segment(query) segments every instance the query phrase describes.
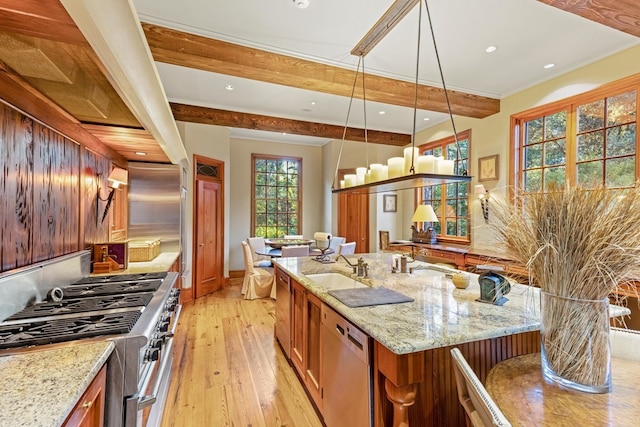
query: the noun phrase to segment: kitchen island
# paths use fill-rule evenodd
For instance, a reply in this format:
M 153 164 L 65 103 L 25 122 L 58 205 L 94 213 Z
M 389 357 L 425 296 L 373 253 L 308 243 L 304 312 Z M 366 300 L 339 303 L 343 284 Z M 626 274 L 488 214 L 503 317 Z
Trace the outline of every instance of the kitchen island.
M 539 289 L 514 283 L 505 305 L 499 306 L 476 301 L 480 294 L 477 276 L 473 275 L 468 289 L 458 289 L 440 272 L 432 270 L 418 270 L 411 273 L 391 273 L 391 253 L 356 254 L 347 258 L 353 262 L 361 255 L 369 267 L 368 278 L 359 280 L 373 287 L 383 286 L 412 298 L 413 302 L 350 308 L 328 293 L 330 289 L 315 282 L 307 275 L 319 273 L 335 272 L 355 278 L 351 267 L 342 259 L 332 264 L 323 264 L 307 258 L 285 258 L 276 261 L 276 266 L 318 298 L 350 321 L 373 339 L 373 392 L 374 426 L 400 425 L 404 422 L 414 426 L 465 426 L 465 416 L 457 397 L 450 353 L 451 348 L 458 347 L 482 381 L 494 365 L 507 358 L 540 351 L 540 336 Z M 611 315 L 623 315 L 627 309 L 614 307 Z M 415 261 L 410 267 L 428 264 Z

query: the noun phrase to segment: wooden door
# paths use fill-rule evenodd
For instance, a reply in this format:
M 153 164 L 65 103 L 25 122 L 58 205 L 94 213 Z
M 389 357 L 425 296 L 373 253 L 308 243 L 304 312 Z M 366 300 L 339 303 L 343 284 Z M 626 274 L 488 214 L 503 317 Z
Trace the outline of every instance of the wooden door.
M 318 408 L 322 411 L 322 396 L 321 392 L 322 388 L 321 355 L 322 348 L 321 339 L 321 307 L 322 303 L 320 299 L 308 292 L 306 295 L 305 307 L 306 351 L 306 373 L 305 383 L 309 393 Z
M 338 194 L 338 235 L 346 237 L 346 242 L 356 241 L 356 253 L 369 253 L 369 194 Z
M 223 261 L 223 197 L 221 183 L 197 178 L 197 183 L 195 219 L 196 226 L 195 235 L 195 259 L 196 263 L 195 274 L 195 297 L 197 298 L 215 291 L 222 287 L 223 277 L 222 267 Z

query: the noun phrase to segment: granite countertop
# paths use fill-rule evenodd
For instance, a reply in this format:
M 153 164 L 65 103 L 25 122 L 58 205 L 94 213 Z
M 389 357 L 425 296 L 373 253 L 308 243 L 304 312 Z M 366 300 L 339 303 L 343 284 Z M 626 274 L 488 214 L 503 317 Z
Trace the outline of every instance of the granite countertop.
M 352 263 L 361 255 L 369 265 L 369 278 L 359 280 L 373 287 L 383 286 L 413 298 L 414 302 L 353 308 L 348 307 L 328 293 L 328 289 L 315 282 L 305 274 L 336 272 L 355 278 L 351 268 L 343 260 L 330 264 L 322 264 L 309 257 L 299 258 L 281 258 L 274 261 L 305 287 L 373 338 L 396 354 L 405 354 L 468 342 L 487 339 L 540 329 L 539 289 L 525 285 L 513 283 L 506 304 L 499 306 L 475 301 L 481 295 L 477 275 L 469 273 L 471 277 L 470 285 L 465 289 L 457 289 L 443 273 L 430 270 L 419 270 L 412 273 L 391 273 L 391 253 L 373 253 L 348 256 Z M 612 306 L 612 315 L 628 314 L 629 310 L 622 307 Z M 408 266 L 429 265 L 416 260 Z
M 56 345 L 47 349 L 37 350 L 30 349 L 0 356 L 0 425 L 4 427 L 22 426 L 37 427 L 59 426 L 63 423 L 75 405 L 109 357 L 115 346 L 111 341 L 102 341 L 88 343 L 69 343 Z
M 140 262 L 128 262 L 128 269 L 117 270 L 113 270 L 107 273 L 96 273 L 91 275 L 103 275 L 126 274 L 138 274 L 162 271 L 168 271 L 179 256 L 180 252 L 162 252 L 157 257 L 150 261 Z

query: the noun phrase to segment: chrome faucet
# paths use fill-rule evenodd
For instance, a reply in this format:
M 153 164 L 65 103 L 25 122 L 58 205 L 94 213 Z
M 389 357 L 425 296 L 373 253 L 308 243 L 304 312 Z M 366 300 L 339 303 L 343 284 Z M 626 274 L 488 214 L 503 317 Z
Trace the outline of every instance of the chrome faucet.
M 352 267 L 354 275 L 355 273 L 359 277 L 368 277 L 368 273 L 369 265 L 365 262 L 363 258 L 361 257 L 357 260 L 357 264 L 353 264 L 343 255 L 341 254 L 336 257 L 336 262 L 339 258 L 343 258 L 346 261 L 348 265 Z

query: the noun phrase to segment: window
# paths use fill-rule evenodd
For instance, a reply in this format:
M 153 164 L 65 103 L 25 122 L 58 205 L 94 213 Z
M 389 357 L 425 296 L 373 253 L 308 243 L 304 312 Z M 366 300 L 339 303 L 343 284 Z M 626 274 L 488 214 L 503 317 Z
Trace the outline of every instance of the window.
M 301 233 L 302 197 L 301 186 L 302 160 L 298 158 L 281 157 L 252 154 L 253 171 L 252 200 L 252 236 L 261 236 L 267 238 L 281 237 L 290 234 L 296 235 Z
M 638 94 L 640 90 L 640 76 L 635 76 L 574 97 L 512 116 L 512 131 L 515 141 L 513 180 L 516 186 L 528 192 L 546 191 L 553 183 L 563 184 L 567 182 L 589 187 L 602 186 L 609 188 L 633 187 L 638 178 L 636 148 L 638 143 L 637 126 Z
M 439 219 L 438 223 L 433 224 L 439 239 L 466 242 L 470 242 L 469 184 L 468 182 L 463 182 L 423 187 L 418 190 L 418 202 L 432 205 L 435 212 Z M 432 155 L 454 160 L 454 174 L 460 174 L 463 168 L 469 169 L 469 157 L 471 141 L 471 132 L 467 130 L 458 134 L 458 140 L 461 154 L 458 158 L 456 142 L 453 136 L 419 146 L 421 155 Z

